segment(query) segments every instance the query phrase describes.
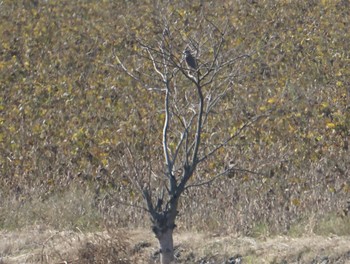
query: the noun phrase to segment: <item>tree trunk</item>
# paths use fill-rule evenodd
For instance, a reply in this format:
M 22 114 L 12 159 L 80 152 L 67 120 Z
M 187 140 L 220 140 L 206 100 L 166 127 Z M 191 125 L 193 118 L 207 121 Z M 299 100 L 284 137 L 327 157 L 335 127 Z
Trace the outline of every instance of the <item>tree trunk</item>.
M 173 263 L 174 259 L 174 252 L 173 235 L 173 231 L 175 227 L 175 219 L 178 212 L 174 208 L 170 212 L 154 217 L 152 221 L 153 223 L 152 229 L 155 235 L 159 242 L 160 248 L 160 264 L 168 264 Z
M 168 228 L 168 229 L 161 233 L 157 235 L 157 238 L 159 242 L 160 246 L 160 260 L 161 264 L 169 264 L 173 262 L 174 260 L 174 256 L 173 237 L 173 230 L 172 228 Z

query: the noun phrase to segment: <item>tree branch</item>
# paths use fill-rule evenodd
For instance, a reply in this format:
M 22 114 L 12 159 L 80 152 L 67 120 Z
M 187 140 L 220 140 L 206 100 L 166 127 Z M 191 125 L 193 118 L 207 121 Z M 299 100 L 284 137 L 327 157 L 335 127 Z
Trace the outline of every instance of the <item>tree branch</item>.
M 195 187 L 199 187 L 201 186 L 210 184 L 219 178 L 231 172 L 237 171 L 244 172 L 256 175 L 268 176 L 267 174 L 259 172 L 257 172 L 246 169 L 237 168 L 233 167 L 234 168 L 229 168 L 218 174 L 209 180 L 197 183 L 192 184 L 185 187 L 185 190 Z
M 264 115 L 259 115 L 250 120 L 241 126 L 236 132 L 221 143 L 213 149 L 208 153 L 201 158 L 198 159 L 198 163 L 202 162 L 214 154 L 220 149 L 225 146 L 231 141 L 239 135 L 240 135 L 243 130 L 247 127 L 251 125 L 256 122 L 256 121 L 262 117 L 265 117 L 269 115 L 265 114 L 262 114 Z

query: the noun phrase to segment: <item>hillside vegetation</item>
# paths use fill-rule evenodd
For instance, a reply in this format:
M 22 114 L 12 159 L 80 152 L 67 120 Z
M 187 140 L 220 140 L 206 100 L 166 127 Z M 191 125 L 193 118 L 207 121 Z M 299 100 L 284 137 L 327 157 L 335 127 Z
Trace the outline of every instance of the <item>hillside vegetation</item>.
M 193 189 L 182 199 L 178 229 L 227 231 L 256 236 L 284 233 L 298 235 L 308 232 L 320 234 L 350 234 L 347 200 L 350 195 L 350 161 L 349 148 L 350 126 L 350 4 L 348 0 L 320 1 L 171 1 L 167 4 L 149 0 L 137 1 L 69 1 L 3 0 L 0 7 L 0 229 L 12 229 L 34 224 L 43 224 L 58 229 L 77 227 L 90 230 L 112 224 L 118 227 L 147 226 L 144 212 L 139 208 L 143 201 L 125 174 L 126 169 L 121 158 L 125 153 L 124 142 L 136 149 L 151 145 L 153 166 L 161 170 L 162 94 L 147 91 L 119 69 L 116 54 L 131 66 L 138 39 L 155 42 L 164 29 L 164 18 L 171 19 L 182 32 L 184 40 L 194 38 L 203 18 L 218 26 L 228 23 L 231 33 L 227 37 L 227 44 L 239 54 L 251 54 L 240 66 L 234 92 L 217 111 L 218 129 L 230 131 L 236 129 L 247 117 L 261 113 L 269 113 L 267 117 L 245 130 L 242 135 L 223 150 L 217 158 L 206 164 L 211 171 L 219 171 L 232 160 L 241 169 L 210 184 Z M 234 114 L 228 119 L 220 118 L 220 113 L 228 110 Z M 211 177 L 203 166 L 196 177 Z

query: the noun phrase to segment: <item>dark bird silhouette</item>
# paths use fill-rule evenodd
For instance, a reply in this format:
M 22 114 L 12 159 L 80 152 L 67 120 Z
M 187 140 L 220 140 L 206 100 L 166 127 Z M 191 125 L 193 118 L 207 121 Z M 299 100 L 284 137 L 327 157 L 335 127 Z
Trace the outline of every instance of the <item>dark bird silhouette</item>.
M 197 70 L 198 66 L 196 60 L 191 53 L 191 51 L 190 50 L 186 48 L 184 52 L 185 56 L 186 64 L 187 62 L 188 67 L 194 70 Z

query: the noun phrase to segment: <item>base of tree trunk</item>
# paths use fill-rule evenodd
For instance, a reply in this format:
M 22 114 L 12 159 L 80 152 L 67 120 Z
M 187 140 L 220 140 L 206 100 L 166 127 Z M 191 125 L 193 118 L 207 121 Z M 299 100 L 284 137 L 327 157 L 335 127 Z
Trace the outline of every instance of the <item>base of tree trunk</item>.
M 157 235 L 160 247 L 160 263 L 163 264 L 169 264 L 173 262 L 174 260 L 174 256 L 173 237 L 173 229 L 170 228 L 160 234 Z

